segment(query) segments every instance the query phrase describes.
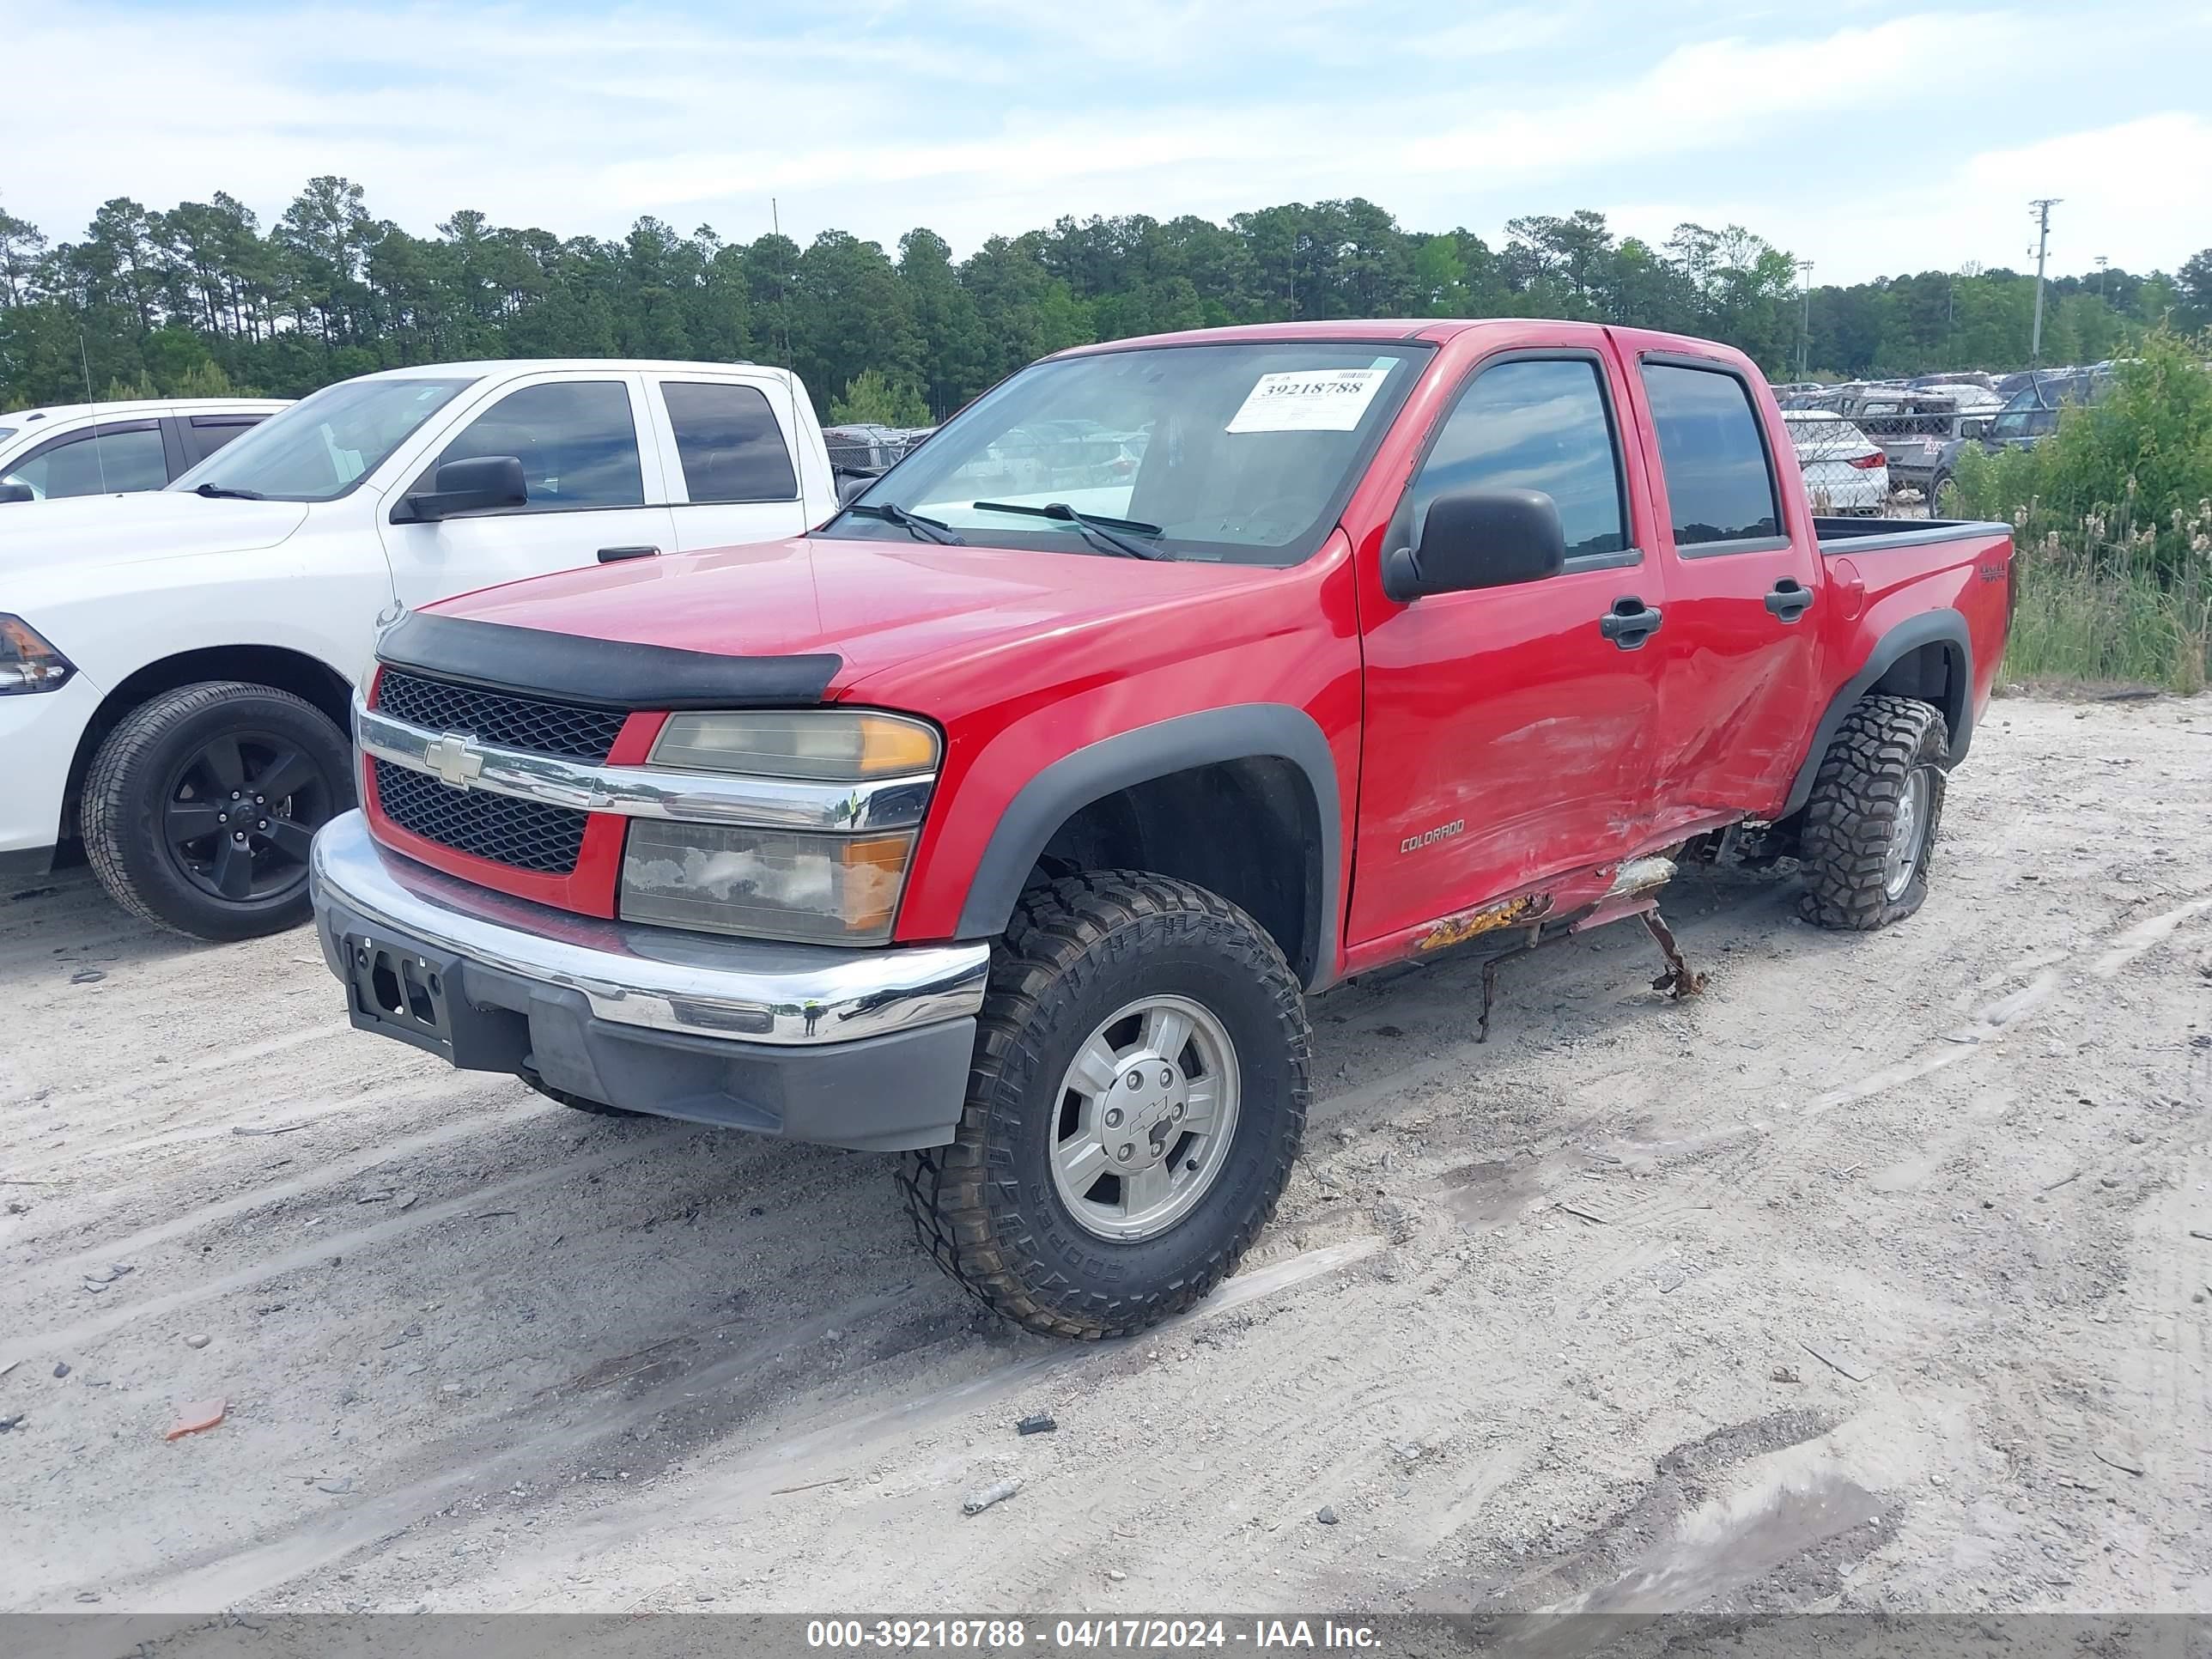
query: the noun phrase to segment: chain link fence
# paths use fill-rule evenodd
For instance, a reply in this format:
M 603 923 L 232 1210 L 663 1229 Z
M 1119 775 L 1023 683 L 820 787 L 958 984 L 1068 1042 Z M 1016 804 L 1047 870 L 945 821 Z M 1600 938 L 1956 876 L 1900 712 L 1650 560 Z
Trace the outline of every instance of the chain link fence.
M 934 431 L 934 428 L 904 428 L 873 424 L 852 424 L 823 428 L 823 435 L 833 470 L 841 475 L 866 477 L 884 471 Z
M 1817 510 L 1825 495 L 1833 512 L 1900 511 L 1917 502 L 1927 512 L 1964 447 L 1985 437 L 2003 402 L 1984 376 L 1960 374 L 1936 384 L 1910 386 L 1896 383 L 1861 383 L 1825 387 L 1789 387 L 1781 400 Z M 1878 488 L 1883 501 L 1869 506 Z

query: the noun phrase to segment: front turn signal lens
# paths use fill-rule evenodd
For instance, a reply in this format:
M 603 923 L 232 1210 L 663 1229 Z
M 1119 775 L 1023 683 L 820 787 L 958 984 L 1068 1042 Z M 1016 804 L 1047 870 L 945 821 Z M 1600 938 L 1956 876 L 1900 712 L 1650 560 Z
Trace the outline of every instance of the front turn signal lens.
M 925 774 L 935 769 L 940 748 L 934 727 L 909 717 L 870 711 L 814 709 L 807 710 L 672 714 L 652 749 L 649 764 L 661 768 L 806 781 L 854 781 Z

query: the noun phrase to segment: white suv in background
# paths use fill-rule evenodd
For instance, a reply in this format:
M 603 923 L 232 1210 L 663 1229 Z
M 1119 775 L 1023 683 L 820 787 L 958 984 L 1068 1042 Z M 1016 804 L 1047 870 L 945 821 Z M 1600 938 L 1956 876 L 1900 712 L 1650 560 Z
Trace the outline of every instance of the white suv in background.
M 283 399 L 197 398 L 74 404 L 0 412 L 0 504 L 158 489 L 289 404 Z
M 62 844 L 78 839 L 114 899 L 144 919 L 207 939 L 248 938 L 307 919 L 307 848 L 316 826 L 354 804 L 347 727 L 352 680 L 369 665 L 375 633 L 408 606 L 571 566 L 791 537 L 828 518 L 838 504 L 830 465 L 805 392 L 787 371 L 746 365 L 601 361 L 476 362 L 392 370 L 337 384 L 289 407 L 156 493 L 0 506 L 0 878 L 18 884 L 45 873 Z

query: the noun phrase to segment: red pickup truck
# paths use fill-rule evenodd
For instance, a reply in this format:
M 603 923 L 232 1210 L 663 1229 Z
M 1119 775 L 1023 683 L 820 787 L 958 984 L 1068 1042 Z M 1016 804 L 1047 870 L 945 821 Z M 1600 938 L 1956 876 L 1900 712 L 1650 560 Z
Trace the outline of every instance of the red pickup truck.
M 1771 393 L 1740 353 L 1700 341 L 1577 323 L 1320 322 L 1164 336 L 1070 350 L 1011 376 L 802 538 L 547 576 L 441 603 L 391 629 L 356 720 L 363 806 L 320 832 L 311 857 L 318 932 L 357 1024 L 588 1109 L 644 1112 L 903 1155 L 902 1178 L 921 1243 L 989 1306 L 1034 1329 L 1084 1338 L 1133 1332 L 1196 1301 L 1230 1272 L 1273 1211 L 1300 1144 L 1310 1097 L 1307 996 L 1352 975 L 1455 946 L 1495 957 L 1628 915 L 1655 925 L 1677 994 L 1696 988 L 1653 910 L 1666 877 L 1744 828 L 1801 862 L 1808 915 L 1835 928 L 1878 928 L 1921 904 L 1946 784 L 1989 695 L 2010 620 L 2012 547 L 2004 526 L 1814 519 Z

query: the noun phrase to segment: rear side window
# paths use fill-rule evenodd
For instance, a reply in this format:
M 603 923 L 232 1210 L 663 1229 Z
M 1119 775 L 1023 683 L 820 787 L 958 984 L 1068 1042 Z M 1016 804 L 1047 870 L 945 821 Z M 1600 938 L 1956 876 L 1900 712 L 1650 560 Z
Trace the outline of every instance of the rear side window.
M 515 456 L 523 466 L 529 501 L 523 512 L 568 508 L 643 506 L 640 459 L 629 391 L 620 381 L 553 383 L 523 388 L 501 398 L 453 440 L 439 457 L 438 465 L 482 457 Z
M 1782 535 L 1779 499 L 1747 387 L 1732 374 L 1661 363 L 1645 363 L 1641 370 L 1657 438 L 1677 548 L 1776 538 Z
M 1595 363 L 1583 359 L 1510 361 L 1488 368 L 1466 389 L 1447 418 L 1413 486 L 1410 535 L 1418 536 L 1431 501 L 1445 491 L 1526 488 L 1549 494 L 1559 511 L 1569 557 L 1622 551 L 1628 546 L 1613 430 Z
M 169 481 L 161 436 L 153 422 L 122 428 L 106 428 L 63 439 L 40 447 L 24 460 L 10 465 L 0 483 L 29 484 L 36 499 L 54 499 L 159 489 Z
M 769 401 L 757 387 L 738 385 L 672 381 L 661 387 L 678 447 L 690 503 L 789 501 L 799 493 L 790 453 Z

